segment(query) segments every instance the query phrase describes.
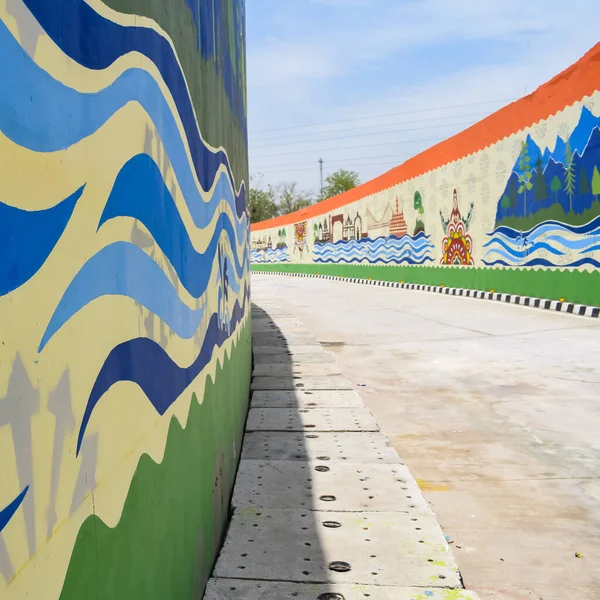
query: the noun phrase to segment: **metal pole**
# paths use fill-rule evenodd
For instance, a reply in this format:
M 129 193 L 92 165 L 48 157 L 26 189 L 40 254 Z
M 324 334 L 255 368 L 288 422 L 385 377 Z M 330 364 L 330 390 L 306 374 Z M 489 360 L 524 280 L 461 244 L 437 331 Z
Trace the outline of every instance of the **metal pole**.
M 320 169 L 320 198 L 322 201 L 323 197 L 323 159 L 321 158 L 319 159 Z

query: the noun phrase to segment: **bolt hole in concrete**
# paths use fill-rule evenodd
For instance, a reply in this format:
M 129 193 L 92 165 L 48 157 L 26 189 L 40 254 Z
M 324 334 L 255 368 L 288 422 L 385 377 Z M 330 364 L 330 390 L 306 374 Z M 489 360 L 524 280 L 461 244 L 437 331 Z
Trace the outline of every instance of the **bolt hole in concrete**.
M 317 466 L 315 469 L 316 471 L 321 472 L 326 472 L 330 471 L 330 468 L 326 466 Z
M 329 563 L 329 568 L 331 571 L 343 573 L 344 572 L 349 572 L 351 569 L 351 565 L 348 563 L 344 561 L 333 561 Z
M 335 593 L 323 593 L 318 596 L 318 600 L 345 600 L 345 596 L 341 594 Z
M 306 435 L 307 439 L 315 439 L 319 437 L 319 436 L 315 434 L 310 434 L 312 435 Z
M 304 387 L 304 384 L 300 383 L 299 383 L 295 385 L 296 388 L 300 388 Z
M 321 497 L 320 495 L 320 500 L 326 502 L 331 502 L 336 501 L 337 498 L 335 496 L 331 495 L 322 495 Z
M 321 456 L 317 457 L 317 460 L 322 461 L 329 461 L 330 459 L 330 457 L 328 456 Z
M 323 524 L 324 527 L 329 528 L 340 528 L 342 524 L 336 521 L 324 521 Z

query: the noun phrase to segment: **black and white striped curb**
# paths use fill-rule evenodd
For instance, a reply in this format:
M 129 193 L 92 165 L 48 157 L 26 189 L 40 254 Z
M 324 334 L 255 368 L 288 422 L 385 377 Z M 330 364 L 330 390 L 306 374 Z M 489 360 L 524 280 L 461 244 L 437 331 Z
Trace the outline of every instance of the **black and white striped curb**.
M 376 280 L 304 273 L 294 273 L 259 271 L 252 271 L 252 274 L 261 274 L 316 278 L 362 284 L 438 293 L 447 295 L 490 300 L 536 308 L 595 318 L 600 318 L 600 307 L 596 307 L 553 300 L 493 292 L 489 292 L 460 288 L 451 288 L 447 287 Z

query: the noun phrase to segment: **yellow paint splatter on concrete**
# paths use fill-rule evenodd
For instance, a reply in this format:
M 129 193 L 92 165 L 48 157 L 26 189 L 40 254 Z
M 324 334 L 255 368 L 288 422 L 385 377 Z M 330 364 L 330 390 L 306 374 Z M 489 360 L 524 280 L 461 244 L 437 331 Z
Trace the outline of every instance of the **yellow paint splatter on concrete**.
M 420 489 L 424 492 L 443 492 L 448 491 L 452 488 L 449 485 L 437 484 L 418 479 L 417 478 L 416 482 Z

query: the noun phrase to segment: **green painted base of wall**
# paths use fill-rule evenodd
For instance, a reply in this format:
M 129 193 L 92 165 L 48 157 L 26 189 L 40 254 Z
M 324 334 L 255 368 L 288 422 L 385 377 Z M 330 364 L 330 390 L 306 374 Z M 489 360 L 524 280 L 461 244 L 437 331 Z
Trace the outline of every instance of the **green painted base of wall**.
M 251 328 L 248 320 L 232 353 L 217 370 L 215 382 L 208 378 L 202 406 L 193 395 L 188 420 L 185 430 L 173 416 L 170 425 L 163 462 L 157 465 L 148 455 L 142 456 L 133 478 L 120 521 L 113 530 L 94 516 L 88 518 L 81 527 L 72 555 L 60 600 L 105 599 L 133 600 L 200 599 L 214 563 L 228 516 L 230 497 L 238 461 L 248 403 L 251 368 Z
M 273 272 L 314 274 L 410 283 L 488 291 L 557 300 L 563 298 L 568 302 L 600 306 L 600 271 L 587 272 L 552 269 L 537 270 L 527 269 L 504 269 L 449 267 L 431 267 L 368 265 L 350 265 L 284 264 L 258 265 L 251 265 L 252 272 Z

